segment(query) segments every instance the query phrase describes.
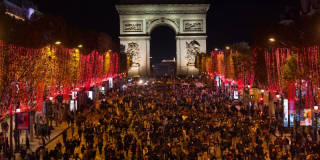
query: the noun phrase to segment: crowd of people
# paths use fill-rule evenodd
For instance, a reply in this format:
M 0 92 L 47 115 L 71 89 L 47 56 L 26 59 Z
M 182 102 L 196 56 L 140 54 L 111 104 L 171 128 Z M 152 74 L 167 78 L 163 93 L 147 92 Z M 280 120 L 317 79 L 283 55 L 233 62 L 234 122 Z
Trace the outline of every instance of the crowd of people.
M 63 135 L 63 142 L 58 142 L 55 149 L 51 150 L 38 148 L 36 152 L 26 156 L 31 160 L 35 159 L 39 160 L 40 156 L 44 159 L 62 159 L 66 160 L 72 158 L 86 160 L 94 159 L 119 160 L 128 159 L 169 160 L 214 160 L 218 159 L 227 160 L 279 160 L 298 159 L 319 160 L 320 145 L 307 134 L 302 134 L 297 130 L 292 131 L 291 134 L 284 134 L 282 114 L 270 115 L 262 113 L 267 106 L 254 105 L 250 106 L 237 105 L 230 102 L 221 88 L 178 88 L 157 90 L 153 89 L 133 89 L 124 93 L 124 97 L 120 99 L 114 99 L 110 104 L 106 101 L 102 102 L 99 108 L 93 108 L 92 112 L 98 120 L 95 124 L 92 119 L 84 119 L 79 125 L 77 121 L 78 134 L 67 136 L 66 131 Z

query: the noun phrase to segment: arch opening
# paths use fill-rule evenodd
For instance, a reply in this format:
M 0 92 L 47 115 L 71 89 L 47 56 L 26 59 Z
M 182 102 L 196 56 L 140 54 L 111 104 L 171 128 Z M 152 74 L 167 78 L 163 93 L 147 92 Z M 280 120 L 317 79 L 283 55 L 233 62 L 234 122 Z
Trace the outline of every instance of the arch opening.
M 175 30 L 171 27 L 167 25 L 163 25 L 155 27 L 151 30 L 150 37 L 150 57 L 151 73 L 152 75 L 157 76 L 163 75 L 167 74 L 167 75 L 171 73 L 170 71 L 175 70 L 175 67 L 176 63 L 168 62 L 167 64 L 166 62 L 162 63 L 163 60 L 172 60 L 177 57 L 176 56 L 176 34 Z

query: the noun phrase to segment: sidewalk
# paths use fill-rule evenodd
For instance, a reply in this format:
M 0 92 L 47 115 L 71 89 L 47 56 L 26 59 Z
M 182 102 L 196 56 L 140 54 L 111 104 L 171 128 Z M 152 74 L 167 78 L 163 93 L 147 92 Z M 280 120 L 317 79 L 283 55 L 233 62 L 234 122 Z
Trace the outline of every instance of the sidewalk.
M 39 146 L 39 139 L 41 138 L 41 134 L 37 139 L 37 136 L 34 132 L 33 137 L 33 142 L 31 142 L 31 138 L 30 137 L 31 135 L 28 130 L 21 130 L 20 135 L 20 148 L 26 148 L 26 132 L 28 132 L 28 135 L 30 147 L 31 151 L 34 151 L 34 153 Z M 63 121 L 61 125 L 56 126 L 56 122 L 54 121 L 53 120 L 52 125 L 54 129 L 55 130 L 51 130 L 50 141 L 48 135 L 47 138 L 48 140 L 45 139 L 46 146 L 55 139 L 63 133 L 63 132 L 71 127 L 71 125 L 68 125 L 66 121 Z M 88 115 L 90 112 L 90 110 L 84 110 L 83 114 Z M 13 151 L 15 151 L 15 142 L 13 137 Z M 16 158 L 19 157 L 20 157 L 20 153 L 14 153 Z M 6 134 L 6 138 L 7 137 L 9 137 L 10 132 L 9 134 L 9 130 Z M 10 124 L 10 120 L 9 118 L 5 119 L 7 120 L 8 124 Z M 5 154 L 2 151 L 1 156 Z M 8 142 L 9 141 L 11 140 L 8 138 Z M 1 160 L 3 157 L 0 158 Z M 13 124 L 14 126 L 14 121 Z
M 57 142 L 59 141 L 63 144 L 62 135 L 63 131 L 67 131 L 68 138 L 74 137 L 78 137 L 78 127 L 75 127 L 73 137 L 72 134 L 71 127 L 71 125 L 68 125 L 67 122 L 62 122 L 62 124 L 57 127 L 55 122 L 52 122 L 52 126 L 55 128 L 51 132 L 50 139 L 46 140 L 46 146 L 44 146 L 50 150 L 55 148 Z M 37 138 L 35 134 L 34 135 L 33 142 L 31 142 L 30 138 L 30 134 L 28 134 L 28 135 L 30 146 L 31 151 L 35 152 L 36 150 L 39 146 L 39 139 L 42 137 L 40 136 Z M 99 123 L 98 122 L 99 117 L 103 114 L 100 114 L 100 115 L 96 113 L 92 115 L 93 114 L 89 114 L 91 110 L 90 109 L 88 110 L 84 110 L 83 114 L 89 119 L 92 119 L 95 123 Z M 22 130 L 20 136 L 20 147 L 26 148 L 26 140 L 25 142 L 26 136 L 26 130 Z M 101 100 L 97 100 L 94 105 L 97 107 L 95 108 L 100 108 Z M 14 154 L 16 159 L 17 160 L 21 159 L 20 154 L 21 153 L 16 153 Z M 110 103 L 112 103 L 112 99 L 117 98 L 115 95 L 107 100 Z M 13 146 L 13 150 L 15 150 L 15 146 Z M 30 152 L 30 150 L 29 149 L 27 153 Z M 7 132 L 7 136 L 9 135 Z M 13 142 L 14 144 L 14 140 L 13 138 Z M 3 157 L 0 158 L 1 159 L 3 159 Z M 48 135 L 47 138 L 49 138 Z M 121 99 L 123 98 L 118 98 Z
M 61 130 L 57 128 L 56 130 L 57 132 L 53 138 L 53 134 L 54 134 L 52 131 L 52 138 L 50 141 L 46 142 L 46 146 L 44 147 L 48 148 L 49 151 L 55 149 L 56 145 L 58 142 L 59 140 L 62 144 L 64 149 L 64 147 L 62 133 L 62 132 L 66 130 L 67 132 L 67 138 L 76 137 L 78 138 L 78 128 L 76 125 L 74 128 L 74 132 L 72 136 L 72 130 L 68 128 L 72 128 L 70 127 L 72 126 L 66 126 L 66 128 Z M 87 118 L 88 119 L 92 119 L 95 124 L 97 124 L 99 119 L 102 114 L 97 114 L 97 112 L 93 114 L 88 114 L 91 113 L 89 108 L 89 110 L 88 111 L 84 111 L 84 113 Z M 20 153 L 16 153 L 15 156 L 16 160 L 21 160 L 21 158 Z M 40 146 L 39 145 L 37 141 L 36 145 L 33 146 L 34 149 L 31 148 L 31 150 L 35 152 L 36 148 Z M 98 100 L 95 105 L 100 105 L 101 101 L 99 100 Z M 67 122 L 62 122 L 66 125 L 67 125 Z M 85 137 L 82 137 L 82 141 L 83 139 Z M 84 144 L 84 141 L 81 143 Z M 30 151 L 26 152 L 29 153 Z M 77 152 L 79 152 L 78 150 Z M 39 142 L 39 139 L 38 140 Z

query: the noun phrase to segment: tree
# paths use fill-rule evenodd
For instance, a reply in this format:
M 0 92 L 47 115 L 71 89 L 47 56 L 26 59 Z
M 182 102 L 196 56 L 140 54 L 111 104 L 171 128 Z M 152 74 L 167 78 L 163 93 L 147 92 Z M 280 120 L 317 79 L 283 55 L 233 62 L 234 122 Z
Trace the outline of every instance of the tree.
M 32 97 L 28 97 L 27 93 L 22 92 L 22 88 L 26 88 L 26 84 L 28 83 L 28 90 L 34 90 L 36 83 L 34 83 L 35 78 L 39 78 L 44 67 L 43 64 L 38 61 L 42 56 L 40 50 L 35 50 L 31 51 L 25 48 L 19 47 L 12 45 L 8 45 L 4 42 L 0 42 L 2 43 L 2 48 L 0 48 L 0 82 L 2 84 L 0 88 L 0 101 L 4 103 L 4 106 L 8 107 L 7 110 L 13 110 L 16 105 L 23 99 L 27 99 L 28 98 L 32 99 Z M 14 144 L 12 142 L 12 129 L 13 125 L 12 120 L 12 112 L 10 112 L 10 144 Z M 42 69 L 39 74 L 34 72 L 37 67 Z M 12 152 L 12 145 L 10 149 Z M 24 103 L 20 105 L 25 105 Z
M 112 37 L 106 34 L 107 33 L 99 32 L 101 33 L 97 33 L 97 38 L 98 44 L 100 51 L 100 53 L 105 53 L 110 50 L 113 50 L 114 44 L 112 40 Z
M 66 37 L 67 41 L 66 44 L 64 44 L 65 47 L 70 48 L 75 48 L 79 46 L 79 45 L 83 45 L 83 37 L 81 35 L 81 31 L 77 28 L 71 27 L 67 27 L 66 32 Z
M 282 69 L 282 79 L 285 81 L 295 81 L 297 78 L 299 74 L 297 71 L 298 71 L 297 63 L 297 59 L 295 54 L 293 54 L 288 57 L 287 56 L 286 63 Z
M 258 84 L 264 85 L 267 85 L 268 83 L 268 78 L 266 66 L 265 56 L 264 49 L 259 48 L 255 48 L 254 51 L 255 56 L 254 57 L 254 74 L 255 78 L 254 78 L 256 86 Z
M 42 48 L 48 45 L 52 45 L 56 43 L 55 42 L 59 41 L 63 43 L 64 44 L 69 44 L 65 41 L 67 41 L 66 36 L 66 24 L 65 20 L 60 17 L 56 17 L 52 15 L 46 14 L 44 14 L 37 19 L 31 22 L 30 25 L 32 26 L 31 29 L 30 33 L 31 33 L 29 38 L 32 40 L 29 44 L 28 47 L 35 48 Z
M 249 75 L 250 78 L 252 74 L 253 76 L 253 56 L 251 48 L 248 45 L 248 43 L 242 42 L 239 43 L 235 44 L 232 47 L 232 51 L 233 51 L 231 55 L 233 63 L 234 73 L 235 79 L 239 80 L 240 79 L 244 78 L 244 83 L 247 75 Z

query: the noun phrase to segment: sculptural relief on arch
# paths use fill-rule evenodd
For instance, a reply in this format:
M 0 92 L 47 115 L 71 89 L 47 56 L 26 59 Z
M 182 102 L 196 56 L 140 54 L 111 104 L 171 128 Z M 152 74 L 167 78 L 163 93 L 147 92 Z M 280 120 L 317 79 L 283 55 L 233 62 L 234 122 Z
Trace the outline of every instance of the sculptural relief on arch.
M 123 4 L 123 3 L 116 6 L 118 12 L 120 17 L 120 36 L 121 50 L 131 57 L 132 65 L 128 72 L 128 77 L 132 77 L 135 75 L 146 76 L 150 76 L 150 34 L 156 27 L 164 25 L 173 29 L 176 34 L 176 49 L 177 53 L 176 58 L 176 74 L 182 76 L 199 76 L 199 70 L 195 66 L 196 55 L 202 52 L 206 52 L 206 13 L 209 8 L 209 4 Z

